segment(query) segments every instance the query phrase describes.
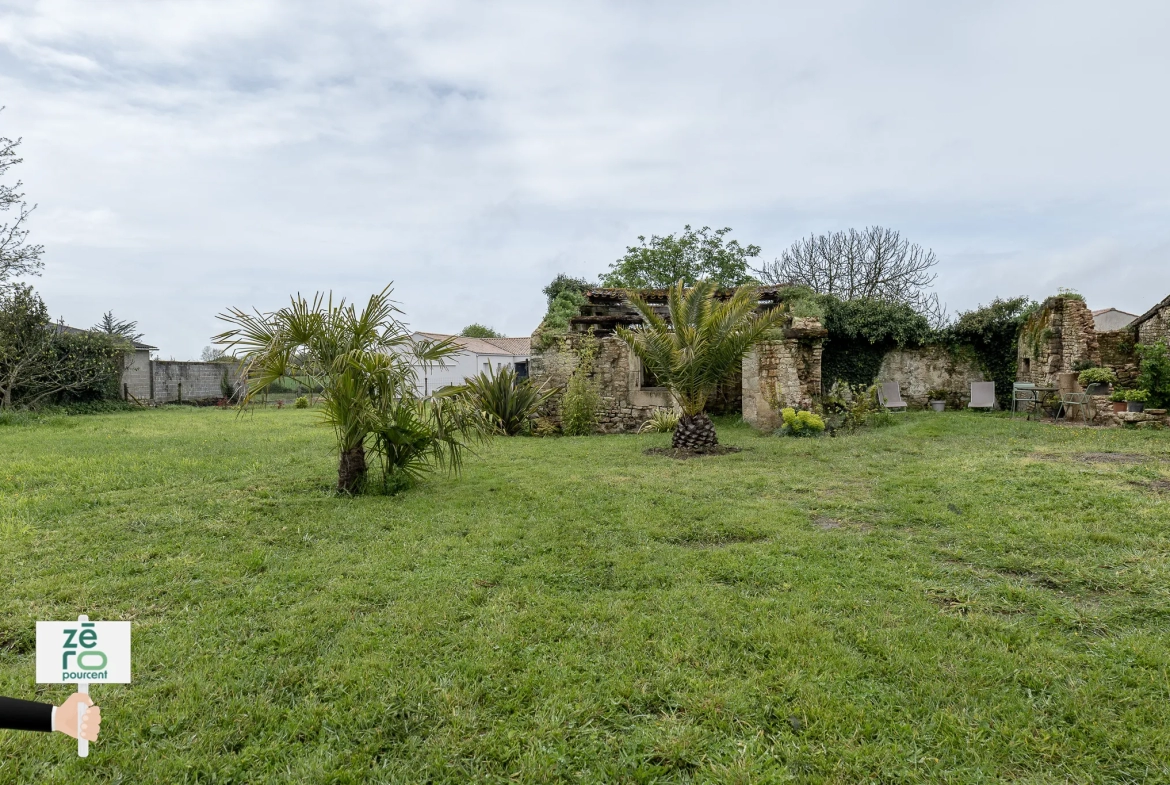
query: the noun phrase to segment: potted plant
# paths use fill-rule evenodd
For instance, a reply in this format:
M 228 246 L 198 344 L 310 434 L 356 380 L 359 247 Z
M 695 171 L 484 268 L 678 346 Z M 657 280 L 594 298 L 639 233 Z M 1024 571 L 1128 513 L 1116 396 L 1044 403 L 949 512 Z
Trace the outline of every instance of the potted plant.
M 1121 388 L 1116 388 L 1110 397 L 1113 407 L 1113 412 L 1118 413 L 1123 412 L 1127 410 L 1126 396 L 1129 391 Z
M 949 392 L 941 388 L 936 388 L 927 392 L 927 396 L 930 408 L 934 411 L 941 412 L 945 410 L 946 402 Z
M 1081 371 L 1078 376 L 1078 382 L 1090 396 L 1108 394 L 1110 385 L 1117 383 L 1117 376 L 1111 368 L 1093 367 Z
M 1144 403 L 1149 400 L 1149 392 L 1145 390 L 1131 390 L 1126 393 L 1127 411 L 1132 412 L 1142 412 L 1144 409 Z

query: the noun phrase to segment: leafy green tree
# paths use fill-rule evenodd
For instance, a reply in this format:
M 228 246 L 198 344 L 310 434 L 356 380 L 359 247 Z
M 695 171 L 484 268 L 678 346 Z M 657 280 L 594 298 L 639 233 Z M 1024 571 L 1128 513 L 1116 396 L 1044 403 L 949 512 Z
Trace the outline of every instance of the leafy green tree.
M 464 328 L 460 333 L 461 337 L 484 338 L 500 338 L 505 336 L 495 331 L 493 328 L 477 323 L 472 323 Z
M 610 271 L 603 276 L 603 284 L 608 287 L 639 289 L 651 288 L 665 289 L 681 281 L 686 286 L 693 286 L 701 281 L 708 281 L 721 288 L 730 288 L 755 282 L 749 272 L 748 260 L 759 256 L 760 248 L 755 245 L 741 246 L 737 240 L 726 241 L 725 236 L 732 231 L 729 227 L 712 231 L 708 226 L 696 231 L 688 224 L 680 235 L 653 236 L 648 240 L 643 236 L 638 237 L 640 245 L 628 247 L 625 255 L 610 266 Z
M 17 404 L 32 407 L 55 401 L 62 402 L 116 397 L 120 376 L 124 342 L 97 333 L 59 329 L 50 321 L 45 304 L 30 286 L 15 284 L 0 291 L 0 408 L 8 409 Z
M 408 485 L 435 468 L 457 470 L 469 445 L 484 435 L 483 420 L 449 390 L 425 398 L 418 395 L 417 370 L 442 362 L 460 350 L 452 341 L 413 341 L 409 328 L 396 317 L 401 311 L 390 301 L 391 286 L 371 297 L 363 309 L 318 293 L 311 302 L 298 295 L 284 308 L 268 314 L 231 309 L 218 317 L 234 327 L 213 338 L 243 361 L 248 387 L 240 405 L 247 405 L 269 385 L 286 376 L 308 379 L 321 386 L 321 412 L 334 430 L 339 453 L 338 492 L 354 494 L 364 489 L 367 474 L 366 445 L 370 442 L 382 463 L 384 484 L 393 491 Z
M 535 334 L 537 348 L 547 349 L 567 333 L 570 320 L 579 314 L 581 307 L 587 302 L 584 292 L 593 287 L 586 280 L 572 277 L 561 273 L 551 283 L 542 290 L 548 301 L 548 309 Z
M 783 308 L 758 312 L 759 290 L 754 286 L 741 286 L 727 300 L 717 300 L 715 282 L 706 279 L 687 290 L 681 282 L 669 288 L 668 319 L 664 319 L 644 300 L 633 293 L 627 297 L 644 322 L 630 329 L 618 328 L 617 333 L 651 371 L 659 383 L 669 388 L 682 412 L 671 443 L 676 448 L 695 450 L 709 449 L 718 443 L 714 427 L 706 412 L 707 402 L 739 365 L 747 352 L 772 329 L 788 317 Z

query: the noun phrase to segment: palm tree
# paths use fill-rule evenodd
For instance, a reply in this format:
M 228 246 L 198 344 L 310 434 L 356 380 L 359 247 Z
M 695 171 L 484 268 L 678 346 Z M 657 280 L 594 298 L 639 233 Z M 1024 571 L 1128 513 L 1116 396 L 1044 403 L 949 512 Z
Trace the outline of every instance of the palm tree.
M 395 316 L 402 312 L 390 301 L 391 285 L 371 297 L 360 314 L 354 306 L 317 293 L 311 302 L 299 295 L 292 298 L 290 305 L 272 313 L 248 312 L 233 308 L 217 317 L 235 326 L 212 339 L 241 358 L 248 385 L 240 406 L 246 406 L 270 384 L 286 376 L 309 379 L 311 386 L 320 384 L 323 418 L 335 431 L 339 453 L 338 492 L 360 493 L 367 475 L 366 444 L 369 437 L 382 462 L 384 481 L 398 489 L 431 468 L 458 468 L 464 450 L 482 431 L 478 418 L 450 396 L 419 397 L 416 385 L 418 369 L 439 363 L 461 349 L 450 341 L 415 341 L 406 325 Z
M 758 313 L 759 294 L 756 286 L 742 286 L 725 300 L 717 300 L 715 283 L 703 280 L 687 291 L 680 281 L 668 290 L 668 320 L 663 318 L 641 297 L 631 292 L 627 293 L 628 300 L 641 316 L 644 323 L 630 329 L 618 328 L 617 333 L 661 383 L 669 388 L 681 412 L 672 440 L 672 447 L 693 450 L 707 449 L 718 444 L 714 426 L 705 412 L 706 405 L 717 389 L 739 366 L 745 354 L 787 315 L 781 307 Z

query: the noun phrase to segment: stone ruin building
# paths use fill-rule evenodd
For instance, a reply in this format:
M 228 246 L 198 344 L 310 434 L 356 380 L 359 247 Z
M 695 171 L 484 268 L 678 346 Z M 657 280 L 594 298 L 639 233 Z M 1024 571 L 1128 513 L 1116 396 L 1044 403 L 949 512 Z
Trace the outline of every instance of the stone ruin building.
M 1136 344 L 1151 344 L 1162 339 L 1170 340 L 1170 296 L 1122 328 L 1103 331 L 1096 329 L 1093 314 L 1081 298 L 1059 294 L 1045 301 L 1022 327 L 1019 336 L 1017 355 L 1017 380 L 1070 391 L 1077 389 L 1075 377 L 1080 369 L 1091 366 L 1108 367 L 1117 374 L 1119 387 L 1130 388 L 1136 384 L 1140 362 L 1135 349 Z M 1170 419 L 1163 410 L 1149 409 L 1144 413 L 1114 414 L 1107 398 L 1095 397 L 1093 403 L 1093 422 L 1104 425 L 1155 423 L 1170 425 Z
M 559 423 L 561 395 L 578 362 L 578 351 L 591 332 L 598 344 L 593 373 L 603 400 L 598 429 L 604 433 L 636 431 L 658 408 L 674 406 L 669 390 L 660 386 L 625 343 L 614 332 L 618 326 L 628 327 L 642 323 L 639 314 L 627 303 L 624 290 L 599 288 L 588 291 L 579 315 L 571 319 L 567 335 L 560 337 L 533 335 L 529 372 L 534 384 L 557 389 L 547 408 L 550 418 Z M 741 412 L 746 422 L 764 431 L 779 427 L 781 407 L 810 408 L 821 391 L 821 345 L 826 332 L 816 318 L 789 318 L 781 338 L 759 342 L 743 360 L 740 373 L 730 378 L 708 408 L 715 413 Z M 784 287 L 761 287 L 760 309 L 782 308 L 779 293 Z M 648 290 L 640 293 L 657 311 L 666 318 L 667 290 Z M 730 290 L 717 293 L 717 297 L 730 297 Z

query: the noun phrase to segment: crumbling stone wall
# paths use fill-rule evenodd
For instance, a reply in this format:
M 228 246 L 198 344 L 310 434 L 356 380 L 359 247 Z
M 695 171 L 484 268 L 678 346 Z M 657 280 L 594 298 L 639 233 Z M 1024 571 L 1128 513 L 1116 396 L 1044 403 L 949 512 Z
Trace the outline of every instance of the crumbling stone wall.
M 774 430 L 781 425 L 780 411 L 786 407 L 811 410 L 815 401 L 819 399 L 822 385 L 821 368 L 823 341 L 826 332 L 816 319 L 794 319 L 792 325 L 785 331 L 783 339 L 760 342 L 745 356 L 742 365 L 742 415 L 745 421 L 759 430 Z
M 1073 371 L 1076 364 L 1083 362 L 1100 365 L 1101 358 L 1092 314 L 1082 299 L 1062 295 L 1048 298 L 1031 318 L 1021 327 L 1017 360 L 1017 381 L 1055 386 L 1059 373 Z
M 988 380 L 973 353 L 968 350 L 964 352 L 954 352 L 943 346 L 934 345 L 916 348 L 894 349 L 884 356 L 878 378 L 879 382 L 897 381 L 903 398 L 910 406 L 925 407 L 929 401 L 928 393 L 933 390 L 944 389 L 951 393 L 947 399 L 961 401 L 964 406 L 970 401 L 970 383 Z
M 1138 342 L 1145 344 L 1151 344 L 1163 339 L 1170 341 L 1170 297 L 1167 297 L 1151 310 L 1136 320 Z
M 1137 357 L 1134 351 L 1135 331 L 1129 327 L 1118 330 L 1096 333 L 1100 354 L 1101 366 L 1111 368 L 1117 375 L 1121 387 L 1130 388 L 1135 385 L 1139 370 Z
M 637 431 L 656 409 L 674 405 L 669 391 L 664 388 L 643 388 L 641 363 L 626 344 L 614 335 L 597 337 L 598 347 L 591 378 L 597 383 L 603 405 L 599 414 L 598 430 L 603 434 Z M 534 348 L 529 361 L 529 374 L 534 384 L 557 390 L 545 406 L 544 415 L 559 425 L 561 404 L 565 388 L 578 363 L 578 352 L 587 336 L 583 333 L 569 333 L 556 345 L 544 349 Z

